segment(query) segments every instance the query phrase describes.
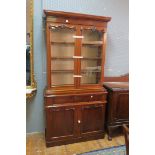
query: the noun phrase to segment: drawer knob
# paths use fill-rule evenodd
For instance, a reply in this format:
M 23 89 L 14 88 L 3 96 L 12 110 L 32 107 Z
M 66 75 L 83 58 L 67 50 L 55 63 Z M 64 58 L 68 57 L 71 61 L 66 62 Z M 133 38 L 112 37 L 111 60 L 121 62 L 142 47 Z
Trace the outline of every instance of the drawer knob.
M 82 123 L 80 122 L 82 121 L 78 120 L 78 124 Z
M 90 97 L 93 98 L 93 96 Z
M 67 23 L 70 21 L 66 20 L 66 24 Z

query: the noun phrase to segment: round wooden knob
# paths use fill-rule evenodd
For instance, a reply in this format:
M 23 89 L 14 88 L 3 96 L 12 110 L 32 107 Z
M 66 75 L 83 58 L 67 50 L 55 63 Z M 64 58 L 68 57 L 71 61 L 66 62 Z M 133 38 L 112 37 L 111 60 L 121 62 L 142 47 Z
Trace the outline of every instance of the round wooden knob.
M 79 125 L 81 122 L 79 119 L 78 121 Z

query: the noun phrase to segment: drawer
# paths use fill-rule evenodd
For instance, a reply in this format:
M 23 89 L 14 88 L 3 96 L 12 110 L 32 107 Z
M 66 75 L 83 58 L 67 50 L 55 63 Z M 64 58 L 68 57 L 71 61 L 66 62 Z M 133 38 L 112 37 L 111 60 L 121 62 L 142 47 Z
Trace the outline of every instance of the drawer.
M 74 102 L 74 96 L 57 96 L 59 97 L 54 97 L 54 103 L 57 104 L 67 103 L 71 103 Z
M 104 94 L 91 94 L 87 95 L 79 95 L 75 96 L 75 102 L 85 102 L 98 101 L 102 101 L 106 100 L 106 95 Z
M 73 95 L 59 96 L 55 96 L 46 98 L 45 102 L 47 106 L 49 105 L 56 104 L 71 103 L 84 102 L 99 101 L 105 101 L 106 99 L 106 94 L 81 94 L 79 95 Z
M 74 96 L 54 96 L 56 97 L 51 97 L 47 98 L 47 102 L 48 104 L 46 105 L 57 104 L 70 103 L 74 102 Z

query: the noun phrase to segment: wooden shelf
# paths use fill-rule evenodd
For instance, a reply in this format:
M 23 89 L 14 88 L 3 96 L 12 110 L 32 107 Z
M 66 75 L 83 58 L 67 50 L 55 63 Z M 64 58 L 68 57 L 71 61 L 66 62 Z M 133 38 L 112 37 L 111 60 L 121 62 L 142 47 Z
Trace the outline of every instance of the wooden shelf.
M 73 60 L 73 57 L 51 57 L 52 60 L 56 60 L 59 59 L 65 61 L 63 60 L 68 60 L 69 59 Z
M 92 73 L 97 72 L 101 72 L 101 70 L 81 70 L 81 73 L 90 72 L 94 72 Z
M 51 44 L 74 44 L 76 42 L 72 41 L 52 41 Z
M 73 60 L 73 57 L 53 57 L 50 59 L 55 60 L 59 59 L 62 60 L 60 59 L 64 60 L 62 61 L 70 59 Z M 101 58 L 97 57 L 92 58 L 84 57 L 85 58 L 81 58 L 81 60 L 101 60 Z
M 83 44 L 81 45 L 86 45 L 99 46 L 103 45 L 103 42 L 101 41 L 86 41 L 81 43 Z
M 74 70 L 51 70 L 51 72 L 56 73 L 74 73 Z M 81 70 L 81 73 L 90 72 L 101 72 L 101 70 L 91 70 L 93 71 L 89 70 Z
M 51 72 L 56 73 L 73 73 L 75 71 L 73 70 L 51 70 Z
M 82 45 L 86 45 L 99 46 L 103 45 L 103 42 L 101 41 L 86 41 L 82 42 Z M 51 44 L 75 44 L 75 42 L 73 41 L 52 41 Z
M 98 57 L 90 58 L 86 57 L 81 60 L 100 60 L 102 59 Z

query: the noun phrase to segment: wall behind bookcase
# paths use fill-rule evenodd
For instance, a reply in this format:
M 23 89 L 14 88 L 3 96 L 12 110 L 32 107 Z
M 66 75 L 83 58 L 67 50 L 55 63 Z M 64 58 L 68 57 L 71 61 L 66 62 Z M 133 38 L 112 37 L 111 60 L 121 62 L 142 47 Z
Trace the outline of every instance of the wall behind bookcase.
M 106 57 L 105 72 L 105 76 L 117 76 L 125 74 L 129 72 L 129 68 L 128 33 L 129 19 L 128 15 L 129 13 L 128 4 L 128 0 L 87 0 L 45 0 L 37 1 L 39 0 L 34 0 L 34 66 L 35 76 L 37 83 L 37 94 L 34 98 L 32 102 L 27 104 L 27 133 L 36 132 L 44 132 L 44 119 L 43 96 L 43 90 L 46 84 L 46 55 L 45 40 L 43 20 L 42 15 L 43 17 L 43 9 L 73 12 L 91 14 L 105 16 L 111 16 L 112 19 L 108 26 L 108 37 Z

